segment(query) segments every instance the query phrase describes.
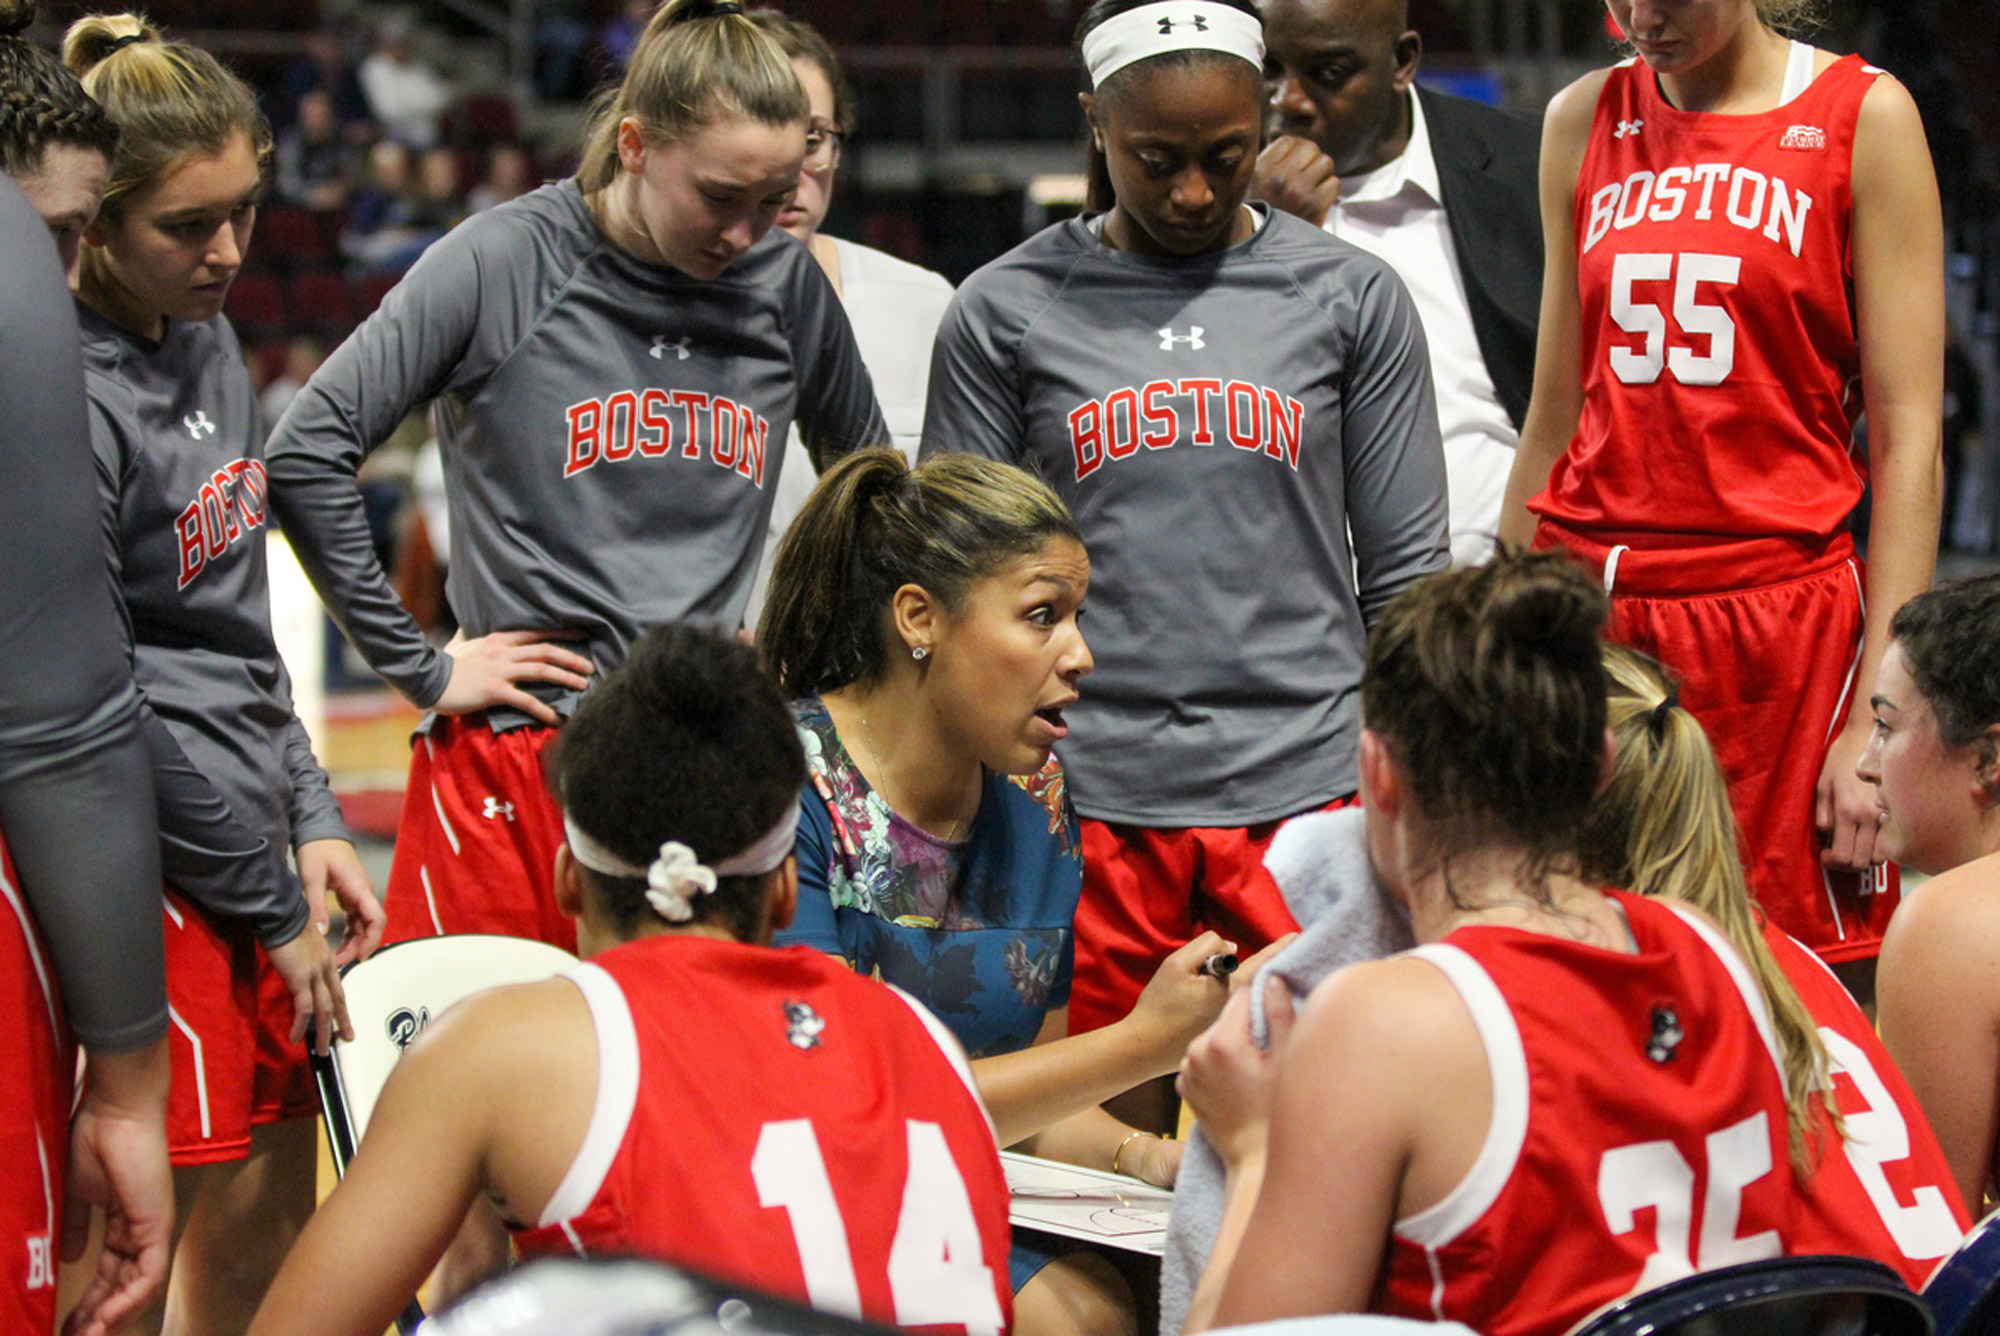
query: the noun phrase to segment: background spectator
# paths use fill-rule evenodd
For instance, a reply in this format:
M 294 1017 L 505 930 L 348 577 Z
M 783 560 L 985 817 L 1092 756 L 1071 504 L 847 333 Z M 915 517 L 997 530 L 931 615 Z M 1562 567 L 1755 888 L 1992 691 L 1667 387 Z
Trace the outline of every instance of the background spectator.
M 439 140 L 439 117 L 451 100 L 450 86 L 430 68 L 413 58 L 408 45 L 412 26 L 408 17 L 398 16 L 385 21 L 378 29 L 374 46 L 360 64 L 357 75 L 369 112 L 385 134 L 419 151 L 433 147 Z

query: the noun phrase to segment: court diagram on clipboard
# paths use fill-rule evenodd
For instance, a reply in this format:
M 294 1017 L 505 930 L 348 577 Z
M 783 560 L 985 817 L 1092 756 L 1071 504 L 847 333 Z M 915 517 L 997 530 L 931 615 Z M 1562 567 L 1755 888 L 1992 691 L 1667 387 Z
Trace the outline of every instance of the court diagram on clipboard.
M 1135 1179 L 1004 1151 L 1001 1156 L 1010 1191 L 1010 1221 L 1018 1228 L 1026 1228 L 1156 1256 L 1163 1252 L 1172 1193 Z

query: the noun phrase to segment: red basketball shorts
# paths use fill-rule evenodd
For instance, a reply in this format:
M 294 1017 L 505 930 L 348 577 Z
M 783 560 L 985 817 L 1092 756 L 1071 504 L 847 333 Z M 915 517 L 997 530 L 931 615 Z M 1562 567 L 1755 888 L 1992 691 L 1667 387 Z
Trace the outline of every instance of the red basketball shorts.
M 545 778 L 544 753 L 558 735 L 553 727 L 527 726 L 496 734 L 479 714 L 461 717 L 438 716 L 416 739 L 386 894 L 387 942 L 456 933 L 490 933 L 541 940 L 573 952 L 576 948 L 575 926 L 555 905 L 553 859 L 563 840 L 561 812 Z
M 1163 959 L 1208 928 L 1234 942 L 1245 957 L 1299 927 L 1262 860 L 1282 819 L 1243 828 L 1151 828 L 1080 819 L 1084 868 L 1081 896 L 1075 919 L 1075 969 L 1069 1012 L 1069 1033 L 1084 1033 L 1126 1017 Z M 1351 797 L 1328 804 L 1328 810 L 1349 805 Z
M 166 890 L 164 915 L 169 1011 L 170 1080 L 167 1127 L 170 1159 L 182 1167 L 244 1158 L 254 1126 L 313 1115 L 318 1110 L 305 1044 L 291 1042 L 294 1008 L 288 988 L 259 945 L 247 935 L 222 928 L 173 889 Z
M 0 1270 L 0 1331 L 48 1335 L 54 1325 L 61 1216 L 75 1062 L 47 959 L 28 917 L 11 862 L 0 843 L 0 1004 L 6 1020 L 0 1026 L 0 1247 L 6 1254 Z
M 1817 783 L 1829 746 L 1869 684 L 1857 682 L 1863 623 L 1861 566 L 1844 536 L 1822 551 L 1806 552 L 1783 540 L 1765 539 L 1683 550 L 1615 549 L 1543 522 L 1538 544 L 1565 546 L 1600 573 L 1616 551 L 1610 636 L 1660 659 L 1679 677 L 1681 702 L 1704 725 L 1728 779 L 1752 893 L 1774 923 L 1832 963 L 1875 956 L 1900 893 L 1894 867 L 1858 874 L 1826 871 L 1819 860 L 1824 841 L 1814 822 Z

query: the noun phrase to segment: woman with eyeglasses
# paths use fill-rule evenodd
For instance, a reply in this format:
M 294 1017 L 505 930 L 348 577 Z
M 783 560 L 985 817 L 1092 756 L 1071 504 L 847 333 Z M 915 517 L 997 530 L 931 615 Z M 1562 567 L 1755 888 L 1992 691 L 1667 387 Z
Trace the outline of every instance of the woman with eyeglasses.
M 323 599 L 375 669 L 433 716 L 419 733 L 388 889 L 390 940 L 470 930 L 533 937 L 573 949 L 574 929 L 556 908 L 552 879 L 562 822 L 543 780 L 543 754 L 593 678 L 617 665 L 646 627 L 685 619 L 735 629 L 742 621 L 793 422 L 819 464 L 887 437 L 868 376 L 831 284 L 802 248 L 770 231 L 800 185 L 811 107 L 787 56 L 729 0 L 673 0 L 653 17 L 619 87 L 598 110 L 578 174 L 473 217 L 439 242 L 295 398 L 270 443 L 271 498 Z M 360 462 L 414 406 L 434 399 L 452 518 L 449 597 L 466 639 L 440 651 L 398 602 L 372 546 L 354 477 Z
M 818 30 L 777 10 L 757 10 L 748 17 L 784 50 L 811 104 L 806 155 L 795 197 L 779 214 L 776 224 L 808 247 L 840 297 L 883 411 L 891 442 L 913 460 L 919 444 L 935 334 L 954 291 L 944 276 L 860 243 L 827 235 L 819 230 L 829 210 L 844 141 L 856 126 L 855 95 L 837 56 Z M 745 626 L 755 624 L 762 607 L 779 543 L 811 491 L 815 480 L 796 434 L 787 441 L 786 459 Z

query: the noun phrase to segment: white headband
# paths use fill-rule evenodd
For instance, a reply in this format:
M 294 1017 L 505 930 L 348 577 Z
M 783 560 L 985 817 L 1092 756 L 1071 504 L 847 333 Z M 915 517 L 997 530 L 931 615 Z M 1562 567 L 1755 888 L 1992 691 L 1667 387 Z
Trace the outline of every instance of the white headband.
M 1096 27 L 1083 39 L 1081 51 L 1093 89 L 1128 64 L 1167 52 L 1190 49 L 1211 50 L 1239 56 L 1263 72 L 1265 48 L 1260 18 L 1232 7 L 1203 0 L 1165 0 L 1126 11 Z
M 771 829 L 750 846 L 711 867 L 700 863 L 689 846 L 671 839 L 660 846 L 659 855 L 648 869 L 629 863 L 581 830 L 566 811 L 564 815 L 565 839 L 576 862 L 601 875 L 625 878 L 643 878 L 648 882 L 647 901 L 662 918 L 672 922 L 688 922 L 692 916 L 691 899 L 696 894 L 713 893 L 721 876 L 760 876 L 778 867 L 793 850 L 801 808 L 794 802 Z

